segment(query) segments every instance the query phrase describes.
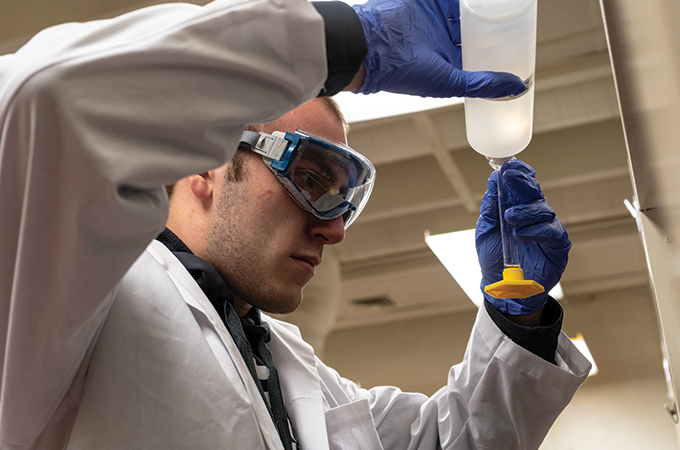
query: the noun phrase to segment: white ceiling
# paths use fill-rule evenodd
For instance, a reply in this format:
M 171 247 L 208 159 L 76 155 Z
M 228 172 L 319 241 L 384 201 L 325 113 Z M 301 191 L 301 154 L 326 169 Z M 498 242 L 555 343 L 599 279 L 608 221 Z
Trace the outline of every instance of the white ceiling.
M 633 197 L 616 95 L 598 0 L 539 0 L 539 8 L 534 137 L 528 148 L 519 156 L 534 167 L 548 199 L 569 230 L 574 245 L 563 283 L 566 299 L 615 288 L 647 285 L 647 276 L 643 249 L 634 221 L 622 202 Z M 491 168 L 466 143 L 463 105 L 458 104 L 427 111 L 383 119 L 353 123 L 348 143 L 376 163 L 378 174 L 373 197 L 335 252 L 342 269 L 342 297 L 336 329 L 473 309 L 473 305 L 423 242 L 426 229 L 434 233 L 472 228 Z M 34 33 L 53 23 L 109 16 L 141 5 L 136 0 L 21 0 L 4 5 L 0 29 L 0 53 L 13 50 Z M 391 301 L 365 306 L 355 301 L 382 297 Z

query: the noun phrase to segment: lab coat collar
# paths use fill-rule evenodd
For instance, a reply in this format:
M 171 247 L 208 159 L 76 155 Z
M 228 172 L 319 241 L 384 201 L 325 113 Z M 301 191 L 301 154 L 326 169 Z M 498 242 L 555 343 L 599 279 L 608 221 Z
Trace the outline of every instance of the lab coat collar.
M 262 314 L 262 320 L 269 324 L 271 339 L 267 345 L 272 353 L 276 365 L 285 406 L 301 448 L 324 450 L 329 449 L 322 395 L 314 352 L 311 346 L 303 341 L 298 328 Z M 256 405 L 262 401 L 253 394 L 257 392 L 246 367 L 231 337 L 207 298 L 186 270 L 175 257 L 164 263 L 175 267 L 174 273 L 193 294 L 185 299 L 189 305 L 197 309 L 207 316 L 229 351 L 245 383 L 250 386 L 251 397 Z M 170 249 L 157 240 L 151 247 L 162 253 L 170 253 Z M 262 424 L 266 429 L 271 427 L 264 435 L 271 434 L 273 424 L 270 419 L 269 424 Z

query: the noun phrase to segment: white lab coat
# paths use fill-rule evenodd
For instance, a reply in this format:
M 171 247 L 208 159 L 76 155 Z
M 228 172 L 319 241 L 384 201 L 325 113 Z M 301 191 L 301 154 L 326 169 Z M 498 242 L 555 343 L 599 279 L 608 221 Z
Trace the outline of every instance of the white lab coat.
M 76 416 L 68 449 L 160 448 L 167 449 L 194 448 L 279 449 L 278 435 L 242 357 L 214 308 L 184 267 L 163 244 L 155 241 L 132 267 L 120 285 L 91 357 L 82 363 L 88 373 L 74 382 L 67 407 Z M 481 308 L 464 362 L 451 370 L 448 386 L 430 398 L 421 394 L 405 393 L 389 386 L 362 390 L 315 358 L 311 347 L 302 340 L 296 327 L 267 317 L 273 335 L 269 345 L 276 362 L 286 407 L 303 449 L 428 449 L 445 448 L 536 449 L 557 415 L 563 410 L 587 372 L 588 364 L 564 335 L 560 336 L 557 367 L 516 346 L 498 330 L 485 311 Z
M 148 242 L 164 227 L 168 205 L 162 186 L 187 175 L 218 167 L 232 156 L 244 124 L 266 122 L 317 95 L 326 77 L 322 19 L 305 0 L 218 0 L 204 7 L 180 4 L 151 7 L 111 20 L 60 26 L 43 31 L 16 54 L 0 57 L 0 449 L 4 449 L 213 448 L 259 449 L 279 448 L 278 437 L 231 339 L 190 276 L 162 245 Z M 362 391 L 319 362 L 291 326 L 272 320 L 271 348 L 279 368 L 286 405 L 304 449 L 347 448 L 378 448 L 378 435 L 384 448 L 436 448 L 436 442 L 447 448 L 531 448 L 536 446 L 552 421 L 586 376 L 587 363 L 562 335 L 557 366 L 551 365 L 509 342 L 481 310 L 465 362 L 451 371 L 449 387 L 429 400 L 418 394 L 402 394 L 391 387 Z

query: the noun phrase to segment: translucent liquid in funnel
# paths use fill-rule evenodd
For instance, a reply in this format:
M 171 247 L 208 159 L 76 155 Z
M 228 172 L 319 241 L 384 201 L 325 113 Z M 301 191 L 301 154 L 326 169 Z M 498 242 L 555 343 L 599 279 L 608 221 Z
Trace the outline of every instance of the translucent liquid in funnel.
M 478 152 L 488 157 L 497 158 L 510 157 L 522 151 L 531 140 L 533 120 L 533 104 L 534 96 L 533 79 L 535 64 L 536 38 L 536 20 L 537 0 L 460 0 L 463 69 L 467 71 L 495 71 L 510 72 L 525 80 L 530 80 L 528 92 L 520 97 L 506 101 L 465 98 L 467 138 L 471 146 Z
M 466 128 L 468 142 L 478 152 L 490 158 L 503 158 L 513 156 L 525 149 L 532 137 L 532 127 L 534 91 L 533 86 L 523 97 L 503 102 L 480 99 L 465 98 Z

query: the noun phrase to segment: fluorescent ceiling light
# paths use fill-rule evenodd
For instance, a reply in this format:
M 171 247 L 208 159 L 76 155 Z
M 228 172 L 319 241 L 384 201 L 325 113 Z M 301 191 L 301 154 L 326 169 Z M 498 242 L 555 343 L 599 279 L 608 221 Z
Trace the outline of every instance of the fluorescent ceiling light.
M 342 92 L 334 96 L 338 103 L 345 117 L 349 123 L 353 123 L 400 115 L 413 113 L 458 104 L 463 103 L 463 98 L 447 98 L 443 99 L 435 98 L 425 98 L 421 97 L 383 92 L 367 95 L 351 93 L 352 92 Z
M 592 367 L 588 375 L 588 377 L 596 375 L 599 371 L 597 366 L 591 353 L 581 333 L 578 333 L 576 337 L 571 339 L 572 342 L 577 348 L 591 363 Z
M 431 235 L 426 231 L 425 241 L 440 261 L 475 305 L 479 308 L 483 302 L 483 295 L 480 288 L 482 276 L 481 269 L 478 263 L 474 237 L 475 229 L 461 231 L 435 235 Z
M 633 218 L 637 220 L 639 215 L 637 206 L 637 202 L 634 198 L 635 205 L 632 204 L 628 199 L 624 199 L 623 202 L 626 207 Z
M 475 229 L 434 235 L 430 235 L 426 230 L 425 240 L 428 245 L 473 303 L 479 308 L 483 302 L 483 295 L 480 287 L 482 276 L 477 256 L 475 241 Z M 565 295 L 559 282 L 548 294 L 560 301 Z
M 558 282 L 549 293 L 550 297 L 551 296 L 558 301 L 563 299 L 564 297 L 564 292 L 560 283 Z

